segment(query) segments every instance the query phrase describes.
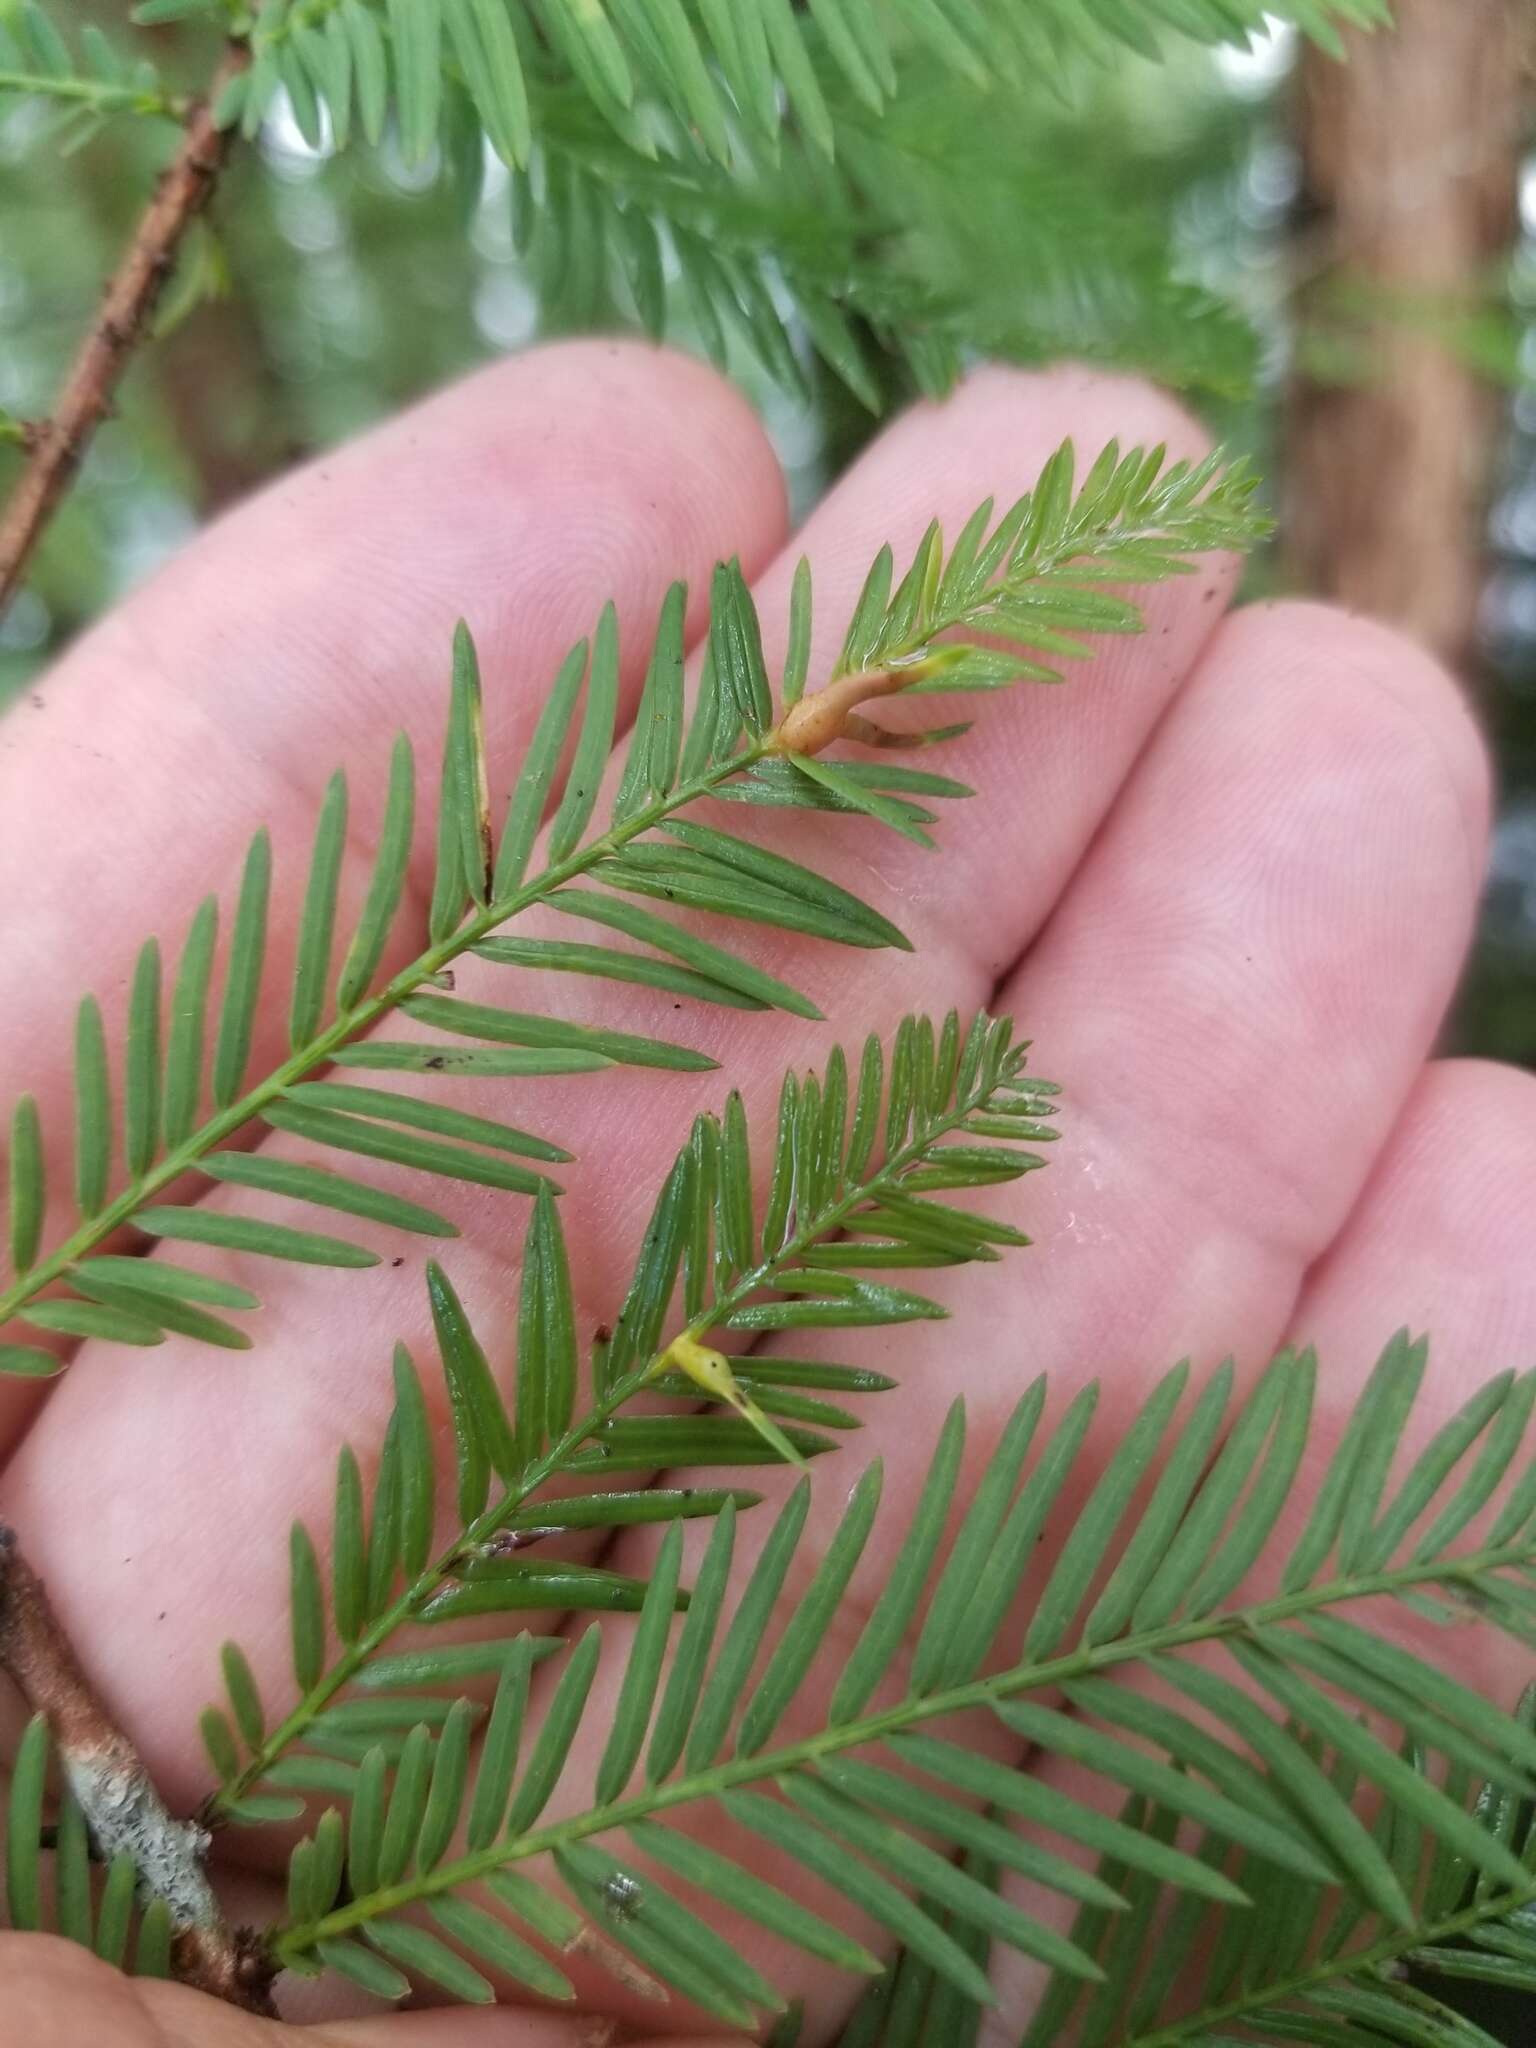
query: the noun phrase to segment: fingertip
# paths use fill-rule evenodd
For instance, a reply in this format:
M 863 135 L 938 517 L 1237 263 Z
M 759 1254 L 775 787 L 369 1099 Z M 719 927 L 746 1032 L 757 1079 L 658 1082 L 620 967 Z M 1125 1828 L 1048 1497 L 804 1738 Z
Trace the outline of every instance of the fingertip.
M 1293 1329 L 1318 1347 L 1335 1372 L 1363 1374 L 1391 1330 L 1405 1325 L 1430 1336 L 1432 1371 L 1425 1396 L 1437 1421 L 1482 1379 L 1506 1368 L 1527 1370 L 1536 1356 L 1536 1268 L 1529 1256 L 1529 1217 L 1536 1200 L 1536 1076 L 1494 1062 L 1456 1058 L 1426 1067 L 1344 1228 L 1310 1277 L 1294 1312 Z
M 1032 440 L 1043 433 L 1056 445 L 1068 438 L 1073 439 L 1082 469 L 1113 439 L 1125 450 L 1165 446 L 1171 460 L 1199 460 L 1211 450 L 1212 438 L 1203 423 L 1174 394 L 1142 377 L 1069 361 L 1034 369 L 989 361 L 968 372 L 948 399 L 926 403 L 948 409 L 952 418 L 1029 434 Z
M 591 627 L 605 598 L 615 599 L 625 634 L 643 640 L 673 579 L 688 580 L 697 614 L 714 560 L 736 554 L 753 574 L 780 546 L 787 526 L 786 484 L 766 431 L 745 397 L 709 366 L 671 349 L 620 339 L 556 342 L 492 364 L 431 395 L 359 439 L 296 469 L 230 511 L 132 597 L 106 628 L 120 640 L 125 626 L 180 696 L 206 694 L 220 723 L 233 722 L 247 703 L 267 744 L 288 698 L 309 708 L 351 698 L 375 709 L 391 693 L 429 701 L 434 721 L 454 621 L 467 619 L 484 662 L 542 682 L 547 664 Z M 76 686 L 107 650 L 93 635 L 67 670 Z
M 864 577 L 870 556 L 869 536 L 878 521 L 898 549 L 912 545 L 934 513 L 958 524 L 988 495 L 1001 511 L 1033 486 L 1044 464 L 1066 439 L 1074 443 L 1079 479 L 1112 440 L 1123 452 L 1165 446 L 1169 460 L 1198 459 L 1210 451 L 1210 436 L 1176 398 L 1144 380 L 1070 363 L 1037 370 L 993 362 L 974 367 L 943 397 L 918 400 L 889 422 L 817 510 L 809 526 L 817 540 L 818 598 L 828 570 Z M 853 554 L 846 564 L 837 541 L 844 536 Z
M 1492 803 L 1492 769 L 1488 747 L 1466 690 L 1440 661 L 1409 637 L 1383 622 L 1313 599 L 1287 598 L 1250 605 L 1224 622 L 1222 642 L 1253 653 L 1280 686 L 1287 677 L 1323 679 L 1333 700 L 1344 706 L 1352 700 L 1383 746 L 1392 738 L 1418 756 L 1421 773 L 1415 780 L 1419 799 L 1431 810 L 1448 809 L 1458 828 L 1456 847 L 1463 877 L 1474 896 L 1481 886 Z
M 1403 1273 L 1403 1288 L 1442 1287 L 1445 1277 L 1457 1276 L 1457 1292 L 1490 1290 L 1529 1268 L 1529 1218 L 1536 1205 L 1536 1075 L 1491 1060 L 1457 1058 L 1434 1061 L 1424 1071 L 1350 1229 L 1360 1229 L 1355 1256 L 1368 1244 L 1384 1266 L 1394 1261 Z M 1535 1283 L 1530 1298 L 1536 1311 Z
M 502 478 L 516 484 L 550 464 L 569 485 L 590 490 L 583 514 L 619 560 L 637 546 L 644 550 L 653 581 L 692 572 L 691 611 L 707 600 L 707 568 L 716 560 L 739 555 L 749 576 L 780 547 L 788 527 L 788 486 L 766 427 L 742 390 L 705 361 L 676 349 L 635 339 L 593 338 L 551 343 L 486 369 L 444 396 L 479 419 L 483 386 L 486 439 L 482 453 Z
M 1209 435 L 1176 398 L 1143 380 L 1070 363 L 1039 370 L 988 362 L 968 372 L 947 396 L 915 402 L 886 425 L 816 508 L 799 539 L 762 582 L 766 637 L 774 647 L 782 641 L 794 557 L 803 550 L 814 564 L 816 597 L 812 669 L 835 652 L 834 625 L 839 630 L 881 545 L 888 542 L 903 567 L 933 518 L 951 539 L 988 498 L 999 516 L 1034 486 L 1063 441 L 1072 441 L 1078 485 L 1111 442 L 1124 454 L 1163 447 L 1168 462 L 1201 459 L 1210 449 Z M 1110 636 L 1096 649 L 1093 680 L 1114 690 L 1134 676 L 1140 708 L 1154 719 L 1218 621 L 1237 579 L 1236 555 L 1201 554 L 1193 574 L 1135 586 L 1134 595 L 1145 629 L 1141 635 Z M 1023 709 L 1005 716 L 1032 727 L 1036 716 Z M 1102 705 L 1108 693 L 1102 686 L 1086 695 Z M 1072 723 L 1092 722 L 1092 706 Z M 1034 702 L 1038 693 L 1023 692 L 1019 703 Z

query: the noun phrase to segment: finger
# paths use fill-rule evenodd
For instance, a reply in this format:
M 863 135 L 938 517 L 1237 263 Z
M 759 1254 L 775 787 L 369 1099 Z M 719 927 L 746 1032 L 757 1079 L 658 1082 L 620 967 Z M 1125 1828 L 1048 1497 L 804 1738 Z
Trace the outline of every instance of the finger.
M 265 1010 L 252 1060 L 270 1062 L 279 1045 L 310 837 L 325 780 L 338 765 L 352 770 L 354 801 L 340 928 L 357 913 L 380 817 L 389 734 L 404 728 L 425 763 L 435 756 L 454 618 L 468 617 L 491 673 L 507 679 L 486 707 L 493 758 L 511 768 L 541 706 L 539 684 L 612 596 L 638 650 L 674 576 L 703 586 L 715 555 L 739 550 L 749 567 L 766 560 L 783 536 L 784 487 L 757 419 L 727 383 L 691 360 L 636 344 L 574 343 L 535 352 L 464 381 L 358 442 L 287 477 L 212 528 L 80 643 L 6 721 L 0 740 L 0 869 L 9 879 L 6 951 L 0 965 L 0 1072 L 38 1097 L 48 1149 L 51 1243 L 67 1216 L 71 1039 L 60 1023 L 85 976 L 102 1002 L 114 1049 L 121 1036 L 134 953 L 152 931 L 174 956 L 195 905 L 212 891 L 230 901 L 250 834 L 266 824 L 278 850 Z M 633 662 L 623 676 L 626 710 L 637 680 Z
M 1312 1343 L 1329 1356 L 1366 1355 L 1395 1325 L 1429 1333 L 1442 1368 L 1428 1375 L 1426 1397 L 1452 1398 L 1466 1372 L 1482 1376 L 1525 1361 L 1536 1348 L 1536 1264 L 1529 1258 L 1529 1219 L 1536 1190 L 1536 1078 L 1515 1068 L 1468 1060 L 1445 1060 L 1425 1068 L 1355 1209 L 1324 1259 L 1312 1271 L 1291 1316 L 1291 1340 Z M 1337 1404 L 1348 1405 L 1349 1391 L 1341 1386 Z
M 1061 1141 L 1045 1174 L 996 1193 L 993 1212 L 1028 1227 L 1038 1246 L 1025 1262 L 924 1276 L 924 1286 L 954 1307 L 958 1323 L 937 1333 L 920 1325 L 847 1338 L 842 1348 L 905 1375 L 896 1427 L 873 1426 L 897 1500 L 909 1496 L 956 1378 L 923 1360 L 963 1357 L 974 1431 L 984 1443 L 1037 1370 L 1074 1380 L 1113 1375 L 1113 1425 L 1178 1355 L 1210 1360 L 1232 1349 L 1251 1371 L 1277 1340 L 1305 1274 L 1347 1216 L 1431 1043 L 1453 986 L 1475 907 L 1475 848 L 1484 830 L 1487 770 L 1456 689 L 1433 663 L 1381 629 L 1315 608 L 1288 606 L 1243 612 L 1224 624 L 1032 952 L 996 1000 L 1035 1040 L 1034 1064 L 1065 1085 Z
M 182 2048 L 194 2038 L 178 2021 L 166 2025 L 142 2002 L 142 1988 L 72 1942 L 50 1936 L 0 1934 L 0 1962 L 6 1987 L 5 2012 L 0 2021 L 0 2048 L 74 2048 L 83 2041 L 111 2041 L 115 2048 Z M 258 2020 L 198 1997 L 194 2007 L 205 2028 L 198 2038 L 202 2048 L 262 2048 L 276 2031 Z
M 1503 1370 L 1525 1371 L 1536 1351 L 1536 1285 L 1524 1223 L 1536 1185 L 1536 1079 L 1511 1068 L 1454 1060 L 1425 1069 L 1349 1220 L 1305 1282 L 1283 1339 L 1288 1346 L 1315 1345 L 1319 1361 L 1311 1451 L 1250 1583 L 1258 1595 L 1279 1576 L 1317 1499 L 1324 1468 L 1393 1327 L 1406 1326 L 1431 1338 L 1427 1371 L 1401 1450 L 1387 1478 L 1387 1499 L 1425 1443 L 1478 1388 Z M 1406 1609 L 1375 1604 L 1367 1618 L 1423 1661 L 1448 1672 L 1496 1703 L 1512 1708 L 1529 1674 L 1529 1650 L 1476 1623 L 1448 1631 L 1420 1621 Z M 1029 2010 L 1041 1988 L 1041 1972 L 1011 1955 L 997 1972 L 1003 2007 L 1017 2018 Z M 1049 1784 L 1100 1806 L 1111 1804 L 1103 1787 L 1076 1771 L 1048 1761 L 1038 1768 Z M 1034 1912 L 1042 1898 L 1019 1887 L 1010 1894 Z M 1456 1547 L 1475 1547 L 1476 1523 Z M 1242 1678 L 1227 1659 L 1220 1659 L 1223 1675 Z M 1048 1915 L 1059 1926 L 1070 1916 L 1056 1909 Z
M 1117 1412 L 1176 1356 L 1213 1359 L 1231 1350 L 1250 1373 L 1266 1358 L 1305 1274 L 1347 1217 L 1444 1021 L 1474 923 L 1487 837 L 1489 767 L 1457 684 L 1423 652 L 1378 625 L 1313 605 L 1259 606 L 1227 620 L 1040 944 L 999 998 L 1036 1037 L 1039 1063 L 1065 1086 L 1063 1158 L 1045 1177 L 1031 1313 L 1023 1330 L 1007 1330 L 1000 1295 L 990 1333 L 999 1352 L 1010 1336 L 1016 1374 L 1038 1367 L 1113 1374 Z
M 403 1263 L 343 1281 L 298 1269 L 267 1277 L 263 1350 L 235 1367 L 172 1341 L 156 1354 L 153 1382 L 89 1346 L 9 1470 L 7 1495 L 63 1610 L 119 1704 L 155 1748 L 154 1768 L 190 1797 L 203 1772 L 180 1736 L 207 1687 L 209 1632 L 228 1627 L 230 1585 L 240 1585 L 240 1628 L 275 1701 L 289 1690 L 281 1529 L 295 1512 L 324 1532 L 338 1440 L 349 1438 L 370 1470 L 388 1413 L 388 1350 L 397 1336 L 429 1352 L 418 1250 Z M 810 817 L 811 859 L 901 912 L 920 949 L 834 961 L 778 936 L 758 949 L 767 967 L 817 994 L 858 1030 L 889 1027 L 909 1005 L 972 1007 L 1049 908 L 1051 890 L 1091 840 L 1127 764 L 1217 608 L 1202 601 L 1209 576 L 1158 592 L 1148 638 L 1116 649 L 1073 694 L 1051 694 L 1071 766 L 1047 772 L 1029 812 L 1005 798 L 1040 748 L 1041 703 L 1022 692 L 1000 703 L 959 771 L 983 782 L 982 801 L 952 824 L 944 894 L 902 849 L 872 853 L 869 831 L 839 832 L 850 820 Z M 1035 473 L 1066 424 L 1095 447 L 1117 430 L 1127 439 L 1190 433 L 1179 412 L 1142 387 L 1066 373 L 1042 379 L 987 374 L 945 408 L 923 407 L 896 426 L 811 523 L 803 540 L 822 577 L 822 655 L 837 639 L 862 570 L 888 532 L 910 548 L 934 510 L 955 525 L 988 490 L 1011 491 Z M 594 1161 L 592 1172 L 570 1171 L 563 1209 L 584 1331 L 613 1314 L 661 1171 L 697 1107 L 720 1098 L 716 1082 L 649 1074 L 630 1082 L 618 1123 L 612 1075 L 568 1090 L 545 1084 L 526 1118 L 515 1086 L 484 1096 L 469 1086 L 454 1100 L 545 1128 Z M 493 1358 L 508 1357 L 516 1287 L 508 1235 L 521 1224 L 508 1202 L 448 1189 L 441 1201 L 463 1232 L 452 1270 Z M 669 1037 L 691 1029 L 721 1046 L 764 1127 L 787 1059 L 829 1039 L 773 1017 L 752 1018 L 737 1039 L 662 1006 Z M 105 1515 L 89 1539 L 44 1507 L 64 1468 L 93 1470 Z M 655 1013 L 606 989 L 565 1009 L 646 1030 Z M 791 567 L 780 563 L 762 586 L 772 630 L 781 636 Z M 484 963 L 468 962 L 460 989 L 506 1001 Z M 150 1580 L 173 1553 L 179 1593 L 169 1610 Z M 946 915 L 948 901 L 974 905 L 963 919 Z
M 274 2048 L 297 2039 L 314 2048 L 610 2048 L 615 2032 L 601 2020 L 513 2011 L 441 2011 L 291 2028 L 248 2015 L 177 1984 L 128 1978 L 75 1943 L 51 1936 L 0 1934 L 0 1978 L 7 1990 L 0 2018 L 0 2048 L 83 2048 L 86 2043 L 110 2043 L 112 2048 Z M 634 2048 L 730 2048 L 726 2042 L 694 2035 L 634 2042 Z
M 508 2007 L 489 2010 L 461 2008 L 327 2024 L 321 2027 L 275 2030 L 273 2043 L 298 2041 L 301 2048 L 618 2048 L 619 2032 L 598 2016 L 563 2017 Z M 628 2048 L 739 2048 L 739 2043 L 695 2037 L 628 2037 Z M 188 2035 L 186 2048 L 202 2048 L 203 2036 Z M 181 2037 L 174 2037 L 166 2048 L 181 2048 Z
M 1536 1078 L 1512 1068 L 1458 1059 L 1426 1068 L 1355 1210 L 1327 1255 L 1310 1274 L 1292 1315 L 1285 1342 L 1315 1345 L 1322 1365 L 1318 1386 L 1319 1458 L 1333 1443 L 1393 1329 L 1405 1327 L 1429 1339 L 1428 1364 L 1418 1403 L 1387 1483 L 1390 1492 L 1431 1435 L 1487 1381 L 1502 1371 L 1526 1372 L 1536 1357 L 1536 1271 L 1530 1258 L 1528 1220 L 1536 1187 Z M 1529 1673 L 1529 1651 L 1485 1630 L 1465 1629 L 1450 1637 L 1403 1614 L 1394 1624 L 1419 1653 L 1454 1668 L 1459 1679 L 1511 1707 Z M 1302 1504 L 1316 1492 L 1316 1469 L 1276 1532 L 1276 1555 L 1285 1556 L 1299 1531 Z
M 1204 1367 L 1232 1350 L 1247 1377 L 1277 1343 L 1304 1275 L 1346 1217 L 1406 1097 L 1451 993 L 1476 902 L 1473 859 L 1486 803 L 1481 754 L 1455 689 L 1433 664 L 1378 628 L 1315 609 L 1288 606 L 1243 613 L 1225 624 L 1170 712 L 1036 946 L 998 998 L 1036 1039 L 1039 1067 L 1065 1084 L 1062 1136 L 1047 1173 L 996 1192 L 989 1211 L 1032 1232 L 1040 1249 L 996 1267 L 922 1274 L 922 1287 L 952 1308 L 954 1321 L 858 1335 L 838 1354 L 895 1374 L 902 1390 L 881 1400 L 857 1448 L 883 1454 L 888 1527 L 903 1529 L 949 1402 L 966 1395 L 971 1449 L 957 1490 L 962 1501 L 1025 1385 L 1046 1371 L 1060 1405 L 1086 1379 L 1104 1377 L 1101 1416 L 1040 1555 L 1047 1559 L 1129 1417 L 1175 1357 L 1189 1353 Z M 877 1541 L 828 1631 L 826 1659 L 781 1730 L 789 1741 L 819 1725 L 830 1683 L 882 1586 L 890 1547 Z M 791 1596 L 823 1554 L 843 1505 L 842 1490 L 817 1484 Z M 614 1550 L 615 1569 L 643 1572 L 652 1545 L 636 1531 Z M 743 1526 L 735 1583 L 751 1568 L 766 1522 L 760 1509 Z M 841 1988 L 811 1979 L 812 2014 Z M 788 1482 L 773 1470 L 756 1482 L 774 1500 Z M 606 1726 L 601 1700 L 588 1726 Z

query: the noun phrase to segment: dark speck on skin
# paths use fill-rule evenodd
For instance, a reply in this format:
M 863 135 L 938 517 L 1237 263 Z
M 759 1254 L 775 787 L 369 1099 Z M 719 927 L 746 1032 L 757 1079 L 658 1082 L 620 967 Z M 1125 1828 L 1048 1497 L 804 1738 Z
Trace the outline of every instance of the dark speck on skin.
M 392 1268 L 398 1269 L 403 1266 L 405 1262 L 403 1256 L 397 1256 L 391 1260 Z

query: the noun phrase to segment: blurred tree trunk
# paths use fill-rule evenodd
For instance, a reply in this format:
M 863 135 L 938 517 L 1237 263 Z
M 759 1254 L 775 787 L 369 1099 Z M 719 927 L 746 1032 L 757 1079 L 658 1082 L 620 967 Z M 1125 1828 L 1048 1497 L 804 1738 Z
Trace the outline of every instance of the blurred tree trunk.
M 1309 51 L 1302 68 L 1297 112 L 1309 222 L 1304 232 L 1302 323 L 1308 334 L 1341 345 L 1344 382 L 1302 365 L 1290 403 L 1286 527 L 1291 573 L 1302 586 L 1403 626 L 1448 659 L 1462 661 L 1471 651 L 1482 566 L 1484 520 L 1500 405 L 1497 393 L 1433 332 L 1433 317 L 1477 304 L 1513 235 L 1534 0 L 1396 0 L 1396 31 L 1351 35 L 1348 64 Z

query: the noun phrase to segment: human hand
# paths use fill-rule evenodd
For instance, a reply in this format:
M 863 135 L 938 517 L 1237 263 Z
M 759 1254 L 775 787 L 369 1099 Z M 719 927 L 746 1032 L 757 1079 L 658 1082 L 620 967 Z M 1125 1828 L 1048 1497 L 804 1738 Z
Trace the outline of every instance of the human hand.
M 1262 606 L 1225 618 L 1231 566 L 1211 565 L 1148 595 L 1146 636 L 1114 645 L 1062 690 L 999 696 L 943 763 L 980 793 L 945 819 L 940 857 L 807 813 L 794 828 L 909 932 L 916 951 L 831 957 L 777 933 L 757 940 L 762 960 L 819 999 L 831 1022 L 655 1011 L 718 1056 L 763 1127 L 783 1068 L 916 1008 L 1012 1011 L 1069 1105 L 1052 1170 L 1002 1193 L 1039 1248 L 986 1270 L 924 1275 L 956 1315 L 839 1350 L 896 1372 L 903 1392 L 871 1407 L 857 1453 L 885 1458 L 887 1507 L 900 1518 L 954 1393 L 968 1397 L 976 1460 L 1028 1377 L 1107 1380 L 1111 1430 L 1174 1358 L 1236 1356 L 1247 1377 L 1294 1335 L 1319 1343 L 1324 1409 L 1345 1410 L 1391 1326 L 1430 1327 L 1437 1346 L 1421 1428 L 1444 1419 L 1476 1376 L 1524 1359 L 1536 1330 L 1536 1274 L 1520 1236 L 1536 1178 L 1536 1082 L 1490 1066 L 1427 1063 L 1471 930 L 1485 839 L 1486 768 L 1458 693 L 1427 659 L 1379 628 L 1305 605 Z M 492 767 L 507 778 L 559 657 L 613 594 L 625 629 L 627 698 L 666 581 L 737 553 L 755 585 L 774 655 L 798 552 L 817 570 L 815 684 L 878 544 L 909 550 L 932 514 L 953 530 L 987 491 L 1011 499 L 1059 440 L 1198 443 L 1182 413 L 1142 386 L 1076 371 L 980 374 L 950 402 L 895 422 L 785 549 L 782 483 L 743 402 L 701 368 L 636 348 L 584 343 L 493 369 L 271 491 L 213 530 L 95 631 L 0 728 L 0 873 L 19 879 L 0 973 L 0 1068 L 38 1094 L 54 1136 L 69 1130 L 63 1010 L 81 982 L 119 998 L 145 931 L 176 939 L 203 893 L 231 895 L 250 830 L 271 823 L 279 858 L 273 946 L 291 950 L 308 841 L 326 774 L 343 761 L 360 796 L 342 910 L 360 894 L 391 729 L 434 742 L 451 621 L 462 610 L 481 644 Z M 0 1412 L 12 1451 L 0 1494 L 87 1665 L 174 1806 L 189 1810 L 208 1789 L 195 1731 L 223 1637 L 236 1627 L 272 1701 L 287 1688 L 285 1527 L 294 1515 L 325 1529 L 338 1443 L 378 1455 L 394 1339 L 431 1351 L 416 1247 L 358 1276 L 265 1270 L 258 1350 L 236 1361 L 176 1341 L 140 1359 L 87 1344 L 38 1412 L 13 1388 Z M 587 1326 L 610 1312 L 658 1178 L 694 1108 L 717 1102 L 719 1076 L 647 1075 L 540 1084 L 535 1118 L 579 1154 L 562 1210 Z M 26 2023 L 0 2018 L 2 2048 L 103 2037 L 152 2044 L 260 2042 L 263 2023 L 192 2004 L 180 1988 L 123 1990 L 56 1945 L 31 1941 L 24 1983 L 43 1985 Z M 516 1202 L 459 1189 L 451 1269 L 496 1358 L 515 1314 Z M 415 2014 L 340 2026 L 332 2039 L 391 2048 L 577 2042 L 576 2023 L 531 2016 Z M 833 2032 L 849 1987 L 810 1968 L 791 1982 L 777 1953 L 764 1967 L 808 2000 L 813 2041 Z M 517 1083 L 462 1084 L 456 1102 L 515 1118 Z M 651 999 L 602 987 L 581 1014 L 645 1021 Z M 1010 1955 L 998 1978 L 1015 2039 L 1034 1981 Z M 593 1973 L 582 1995 L 641 2029 L 655 2018 Z M 59 2033 L 72 1996 L 119 2000 L 119 2013 Z M 1507 1702 L 1519 1674 L 1491 1645 L 1476 1678 Z M 841 1509 L 841 1484 L 814 1492 L 813 1541 Z M 645 1532 L 627 1533 L 612 1561 L 633 1568 Z M 744 1522 L 738 1564 L 748 1566 L 763 1509 Z

